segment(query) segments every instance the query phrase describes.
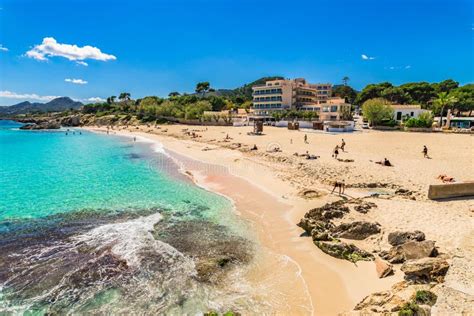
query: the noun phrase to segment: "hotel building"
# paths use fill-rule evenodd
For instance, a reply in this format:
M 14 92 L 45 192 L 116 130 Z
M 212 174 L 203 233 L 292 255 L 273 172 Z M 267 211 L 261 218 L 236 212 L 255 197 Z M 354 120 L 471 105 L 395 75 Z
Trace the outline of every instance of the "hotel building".
M 312 111 L 317 112 L 320 121 L 337 121 L 350 119 L 351 109 L 351 105 L 346 103 L 344 99 L 331 97 L 332 87 L 330 83 L 313 84 L 307 83 L 305 79 L 301 78 L 296 79 L 276 80 L 268 81 L 264 84 L 253 86 L 253 105 L 254 115 L 264 117 L 269 116 L 276 111 L 291 110 Z

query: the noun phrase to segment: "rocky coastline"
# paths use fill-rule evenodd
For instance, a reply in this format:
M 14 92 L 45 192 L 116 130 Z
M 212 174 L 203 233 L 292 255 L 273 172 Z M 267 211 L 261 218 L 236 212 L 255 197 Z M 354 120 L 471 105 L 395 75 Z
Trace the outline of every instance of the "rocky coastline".
M 344 221 L 344 217 L 351 212 L 366 214 L 373 208 L 378 208 L 377 203 L 369 202 L 363 198 L 336 201 L 308 211 L 298 224 L 313 241 L 316 246 L 325 253 L 333 257 L 354 262 L 371 260 L 375 261 L 375 268 L 379 278 L 390 277 L 397 268 L 404 274 L 404 281 L 395 284 L 391 290 L 375 293 L 366 297 L 355 306 L 354 310 L 360 314 L 371 313 L 380 313 L 384 314 L 397 313 L 401 315 L 430 315 L 431 306 L 435 304 L 437 287 L 444 282 L 444 278 L 449 268 L 449 256 L 441 253 L 435 245 L 435 241 L 425 239 L 425 234 L 420 231 L 394 231 L 389 233 L 387 239 L 382 241 L 381 234 L 383 229 L 379 223 L 364 221 Z M 375 247 L 370 251 L 355 245 L 353 241 L 367 240 L 372 237 L 369 243 L 379 242 L 378 246 L 382 245 L 382 249 Z M 429 297 L 429 302 L 424 298 Z

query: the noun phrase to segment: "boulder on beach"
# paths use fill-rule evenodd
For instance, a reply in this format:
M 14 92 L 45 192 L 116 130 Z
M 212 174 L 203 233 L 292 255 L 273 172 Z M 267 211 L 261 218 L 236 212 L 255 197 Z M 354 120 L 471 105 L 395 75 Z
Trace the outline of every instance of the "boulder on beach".
M 336 227 L 331 230 L 334 237 L 346 238 L 347 239 L 362 240 L 372 235 L 379 233 L 381 232 L 380 224 L 363 221 L 358 221 L 354 222 L 348 223 L 343 223 Z
M 374 259 L 373 255 L 355 246 L 355 245 L 337 241 L 314 241 L 315 245 L 327 254 L 336 258 L 343 259 L 353 262 L 362 261 L 369 261 Z
M 383 278 L 392 274 L 393 274 L 393 266 L 389 263 L 386 261 L 379 258 L 376 258 L 374 262 L 375 264 L 377 274 L 379 278 Z
M 439 282 L 443 282 L 446 274 L 449 268 L 449 264 L 445 259 L 439 258 L 422 258 L 415 260 L 410 260 L 406 262 L 402 265 L 401 269 L 405 274 L 405 279 L 419 283 Z
M 405 243 L 409 241 L 421 241 L 425 240 L 425 235 L 423 232 L 416 230 L 417 231 L 409 232 L 396 231 L 388 234 L 388 241 L 390 245 L 395 246 L 397 246 Z
M 435 242 L 430 240 L 426 240 L 422 241 L 410 241 L 400 245 L 392 247 L 387 254 L 383 255 L 383 259 L 387 260 L 391 263 L 402 263 L 408 260 L 415 259 L 419 259 L 427 257 L 434 257 L 438 254 L 437 250 L 435 246 Z

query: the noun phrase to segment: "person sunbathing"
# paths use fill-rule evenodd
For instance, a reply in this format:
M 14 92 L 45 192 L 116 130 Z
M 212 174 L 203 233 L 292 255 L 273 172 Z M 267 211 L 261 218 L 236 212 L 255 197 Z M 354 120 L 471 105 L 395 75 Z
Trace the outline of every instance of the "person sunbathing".
M 383 161 L 374 162 L 377 164 L 379 164 L 383 166 L 393 166 L 390 161 L 386 158 L 385 157 Z
M 444 174 L 442 175 L 440 175 L 436 178 L 440 180 L 444 183 L 451 183 L 456 182 L 454 178 L 446 175 Z

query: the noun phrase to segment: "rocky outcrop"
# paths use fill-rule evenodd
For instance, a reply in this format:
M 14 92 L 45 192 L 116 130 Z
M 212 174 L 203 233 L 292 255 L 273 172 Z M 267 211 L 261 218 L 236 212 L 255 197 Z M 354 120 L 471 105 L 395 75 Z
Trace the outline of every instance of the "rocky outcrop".
M 376 258 L 374 262 L 375 264 L 377 274 L 379 278 L 383 278 L 392 274 L 393 274 L 393 266 L 389 263 L 379 258 Z
M 331 233 L 332 233 L 334 237 L 350 239 L 358 240 L 362 240 L 372 235 L 379 233 L 381 232 L 380 224 L 376 223 L 372 223 L 363 221 L 357 221 L 350 223 L 343 223 L 338 226 L 331 229 Z
M 361 213 L 365 214 L 369 212 L 370 209 L 377 207 L 377 206 L 375 203 L 369 202 L 364 201 L 354 207 L 354 210 L 360 213 Z
M 343 242 L 337 241 L 314 241 L 315 245 L 319 248 L 324 252 L 329 255 L 336 258 L 343 259 L 353 262 L 362 261 L 369 261 L 374 259 L 373 255 L 359 248 L 352 244 L 348 244 Z
M 45 121 L 47 122 L 32 123 L 21 126 L 20 129 L 25 130 L 35 130 L 54 129 L 59 129 L 61 126 L 58 122 L 54 121 Z
M 397 246 L 405 243 L 409 241 L 421 241 L 425 240 L 425 235 L 423 232 L 419 231 L 409 232 L 396 231 L 388 234 L 388 241 L 390 245 L 395 246 Z
M 441 258 L 423 258 L 416 260 L 411 260 L 406 262 L 402 265 L 401 269 L 405 274 L 405 279 L 418 283 L 440 282 L 444 282 L 444 277 L 449 269 L 449 265 L 447 261 Z
M 419 259 L 427 257 L 435 257 L 438 253 L 435 246 L 435 241 L 425 240 L 420 242 L 416 241 L 410 241 L 400 245 L 392 247 L 389 252 L 385 254 L 381 254 L 382 258 L 387 260 L 391 263 L 402 263 L 408 260 L 415 259 Z
M 337 238 L 344 238 L 357 240 L 361 240 L 380 232 L 380 224 L 360 221 L 349 223 L 343 223 L 336 226 L 331 220 L 343 218 L 350 210 L 347 204 L 363 205 L 361 198 L 348 201 L 343 200 L 327 204 L 321 207 L 312 209 L 306 213 L 297 225 L 305 230 L 307 234 L 311 236 L 316 246 L 326 253 L 334 257 L 347 260 L 354 262 L 361 260 L 373 260 L 374 256 L 370 253 L 359 248 L 354 245 L 339 241 Z M 364 207 L 370 208 L 374 206 L 368 204 Z

